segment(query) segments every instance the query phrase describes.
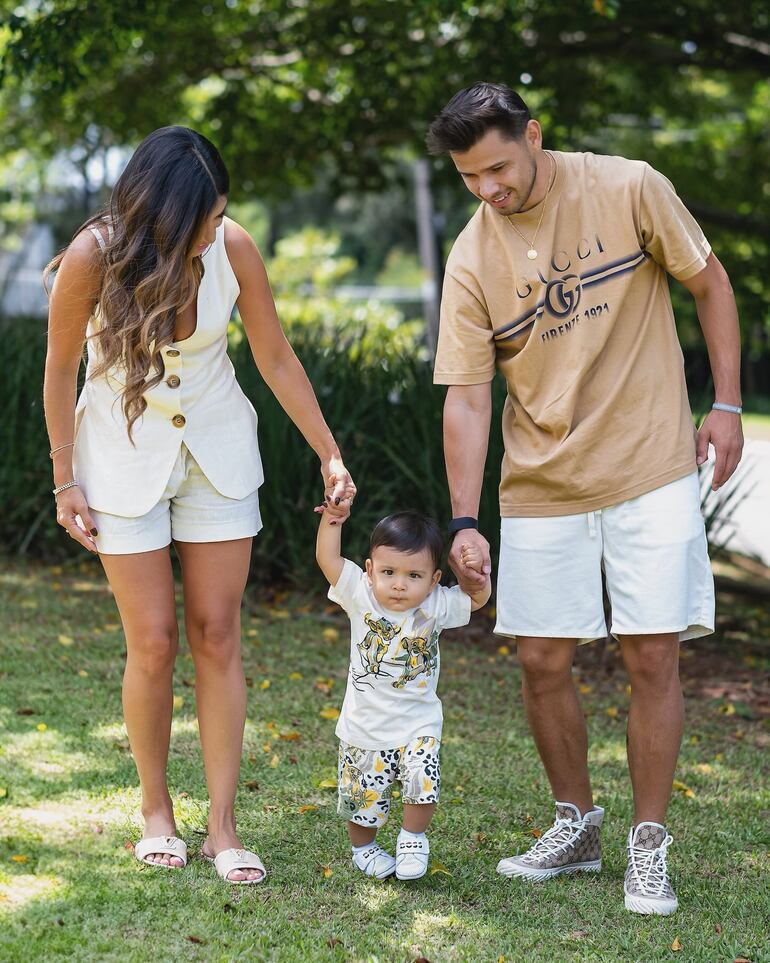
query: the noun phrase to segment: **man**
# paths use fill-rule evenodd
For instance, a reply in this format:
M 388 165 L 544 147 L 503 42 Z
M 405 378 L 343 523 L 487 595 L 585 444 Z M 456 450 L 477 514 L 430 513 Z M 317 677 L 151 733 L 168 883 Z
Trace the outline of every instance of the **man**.
M 503 85 L 479 83 L 456 94 L 429 128 L 429 150 L 450 156 L 468 189 L 482 202 L 452 248 L 445 275 L 434 382 L 449 385 L 444 412 L 444 445 L 456 538 L 449 559 L 465 592 L 477 588 L 485 576 L 461 564 L 460 544 L 480 545 L 489 572 L 489 547 L 476 524 L 490 422 L 492 380 L 497 367 L 508 382 L 503 427 L 505 450 L 500 488 L 501 529 L 496 632 L 516 639 L 528 720 L 556 801 L 557 820 L 526 854 L 501 860 L 498 872 L 537 881 L 565 872 L 600 870 L 602 808 L 594 807 L 588 771 L 586 727 L 570 672 L 577 644 L 606 636 L 602 594 L 602 569 L 612 610 L 610 630 L 618 638 L 632 687 L 627 740 L 634 804 L 624 891 L 627 910 L 668 915 L 679 905 L 668 876 L 666 814 L 682 732 L 683 704 L 678 675 L 678 643 L 714 631 L 714 596 L 695 468 L 706 460 L 710 442 L 716 450 L 713 488 L 721 486 L 737 467 L 742 449 L 738 316 L 728 277 L 668 180 L 644 163 L 617 157 L 543 150 L 541 128 L 517 93 Z M 667 271 L 692 293 L 709 352 L 717 400 L 698 432 L 694 431 L 666 277 Z

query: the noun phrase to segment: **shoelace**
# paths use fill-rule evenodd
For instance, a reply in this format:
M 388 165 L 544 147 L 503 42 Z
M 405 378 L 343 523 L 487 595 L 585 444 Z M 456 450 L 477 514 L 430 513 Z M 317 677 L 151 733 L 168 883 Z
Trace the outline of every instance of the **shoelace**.
M 635 846 L 630 846 L 630 867 L 632 877 L 646 895 L 664 896 L 668 881 L 666 857 L 666 851 L 673 840 L 672 836 L 667 835 L 659 847 L 654 850 L 643 849 Z
M 532 858 L 537 858 L 557 855 L 569 844 L 577 838 L 580 829 L 584 828 L 583 824 L 564 818 L 557 818 L 554 823 L 536 842 L 526 855 Z

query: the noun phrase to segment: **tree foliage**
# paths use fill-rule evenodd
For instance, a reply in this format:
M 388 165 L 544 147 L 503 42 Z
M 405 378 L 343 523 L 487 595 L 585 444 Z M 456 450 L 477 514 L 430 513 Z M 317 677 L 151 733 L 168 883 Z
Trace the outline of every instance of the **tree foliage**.
M 101 0 L 6 1 L 0 34 L 3 150 L 29 149 L 48 154 L 69 146 L 97 152 L 112 144 L 133 144 L 154 128 L 170 123 L 191 123 L 219 145 L 234 175 L 234 194 L 278 203 L 324 174 L 339 190 L 376 191 L 391 177 L 404 153 L 422 153 L 426 126 L 454 91 L 480 78 L 504 81 L 520 89 L 543 124 L 548 146 L 642 156 L 670 176 L 732 270 L 751 337 L 761 348 L 768 334 L 768 285 L 764 278 L 770 230 L 770 9 L 764 0 L 734 0 L 730 5 L 701 0 L 346 0 Z M 443 206 L 462 220 L 458 186 L 453 184 Z M 439 161 L 435 166 L 439 187 L 454 173 Z

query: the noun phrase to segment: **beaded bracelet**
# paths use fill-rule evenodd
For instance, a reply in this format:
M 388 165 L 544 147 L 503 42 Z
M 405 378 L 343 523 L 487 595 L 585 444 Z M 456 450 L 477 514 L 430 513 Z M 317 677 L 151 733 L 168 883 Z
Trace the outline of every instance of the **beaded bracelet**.
M 52 494 L 55 496 L 62 492 L 78 485 L 77 481 L 70 481 L 60 486 L 56 487 L 52 490 Z

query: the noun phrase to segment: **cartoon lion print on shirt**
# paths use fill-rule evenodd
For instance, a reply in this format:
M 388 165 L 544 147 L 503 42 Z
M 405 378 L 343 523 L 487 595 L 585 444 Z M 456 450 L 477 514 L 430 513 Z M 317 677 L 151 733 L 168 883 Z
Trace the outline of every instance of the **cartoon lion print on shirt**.
M 375 619 L 369 611 L 363 616 L 368 629 L 364 638 L 357 646 L 361 661 L 362 672 L 352 672 L 352 680 L 355 687 L 359 688 L 363 685 L 374 686 L 367 678 L 371 676 L 393 678 L 394 672 L 386 670 L 391 667 L 401 674 L 391 683 L 394 688 L 402 688 L 422 675 L 431 676 L 438 666 L 438 643 L 439 633 L 434 629 L 435 619 L 418 610 L 414 618 L 413 635 L 401 637 L 396 644 L 394 653 L 389 655 L 390 643 L 401 633 L 401 628 L 383 617 Z

